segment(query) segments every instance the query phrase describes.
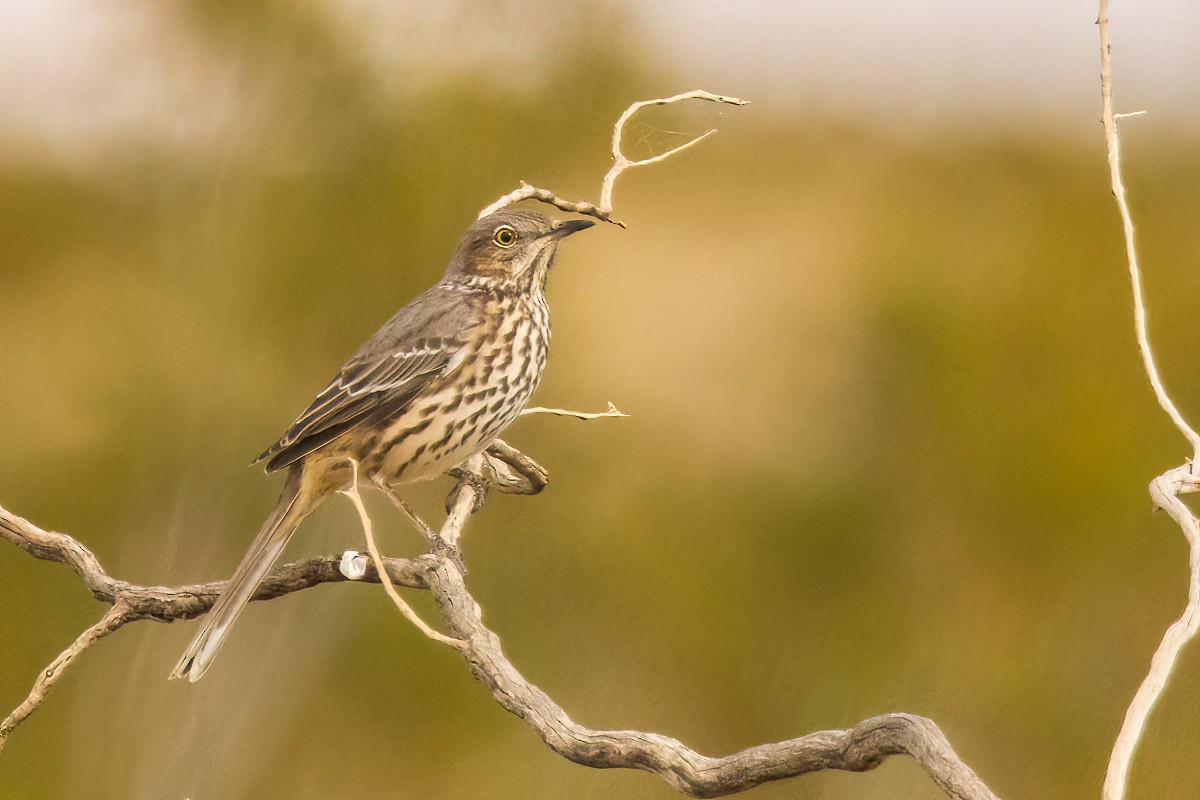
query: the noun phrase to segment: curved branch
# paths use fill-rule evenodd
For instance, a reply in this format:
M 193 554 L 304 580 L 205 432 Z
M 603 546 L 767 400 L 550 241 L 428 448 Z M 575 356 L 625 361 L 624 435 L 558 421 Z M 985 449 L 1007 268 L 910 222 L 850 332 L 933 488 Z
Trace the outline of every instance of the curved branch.
M 934 721 L 911 714 L 893 713 L 868 719 L 847 730 L 822 731 L 791 740 L 756 746 L 721 758 L 703 756 L 676 739 L 659 734 L 628 730 L 593 730 L 575 722 L 544 692 L 527 681 L 504 655 L 499 637 L 481 622 L 482 611 L 470 595 L 457 568 L 443 560 L 434 571 L 430 585 L 453 635 L 468 642 L 461 650 L 474 676 L 490 688 L 501 706 L 530 725 L 549 747 L 572 762 L 594 768 L 637 769 L 653 773 L 690 797 L 711 798 L 735 794 L 766 783 L 829 769 L 860 772 L 876 768 L 891 755 L 912 755 L 939 788 L 955 800 L 996 800 L 995 796 L 954 751 Z
M 641 160 L 631 160 L 622 151 L 622 141 L 625 125 L 641 109 L 650 106 L 667 105 L 691 99 L 695 99 L 739 106 L 748 105 L 749 101 L 740 98 L 718 95 L 702 90 L 694 90 L 669 97 L 637 102 L 628 107 L 618 119 L 615 125 L 612 140 L 612 155 L 614 163 L 603 180 L 599 208 L 607 212 L 612 210 L 612 196 L 616 180 L 626 169 L 660 162 L 689 148 L 717 132 L 714 128 L 664 153 Z
M 477 219 L 481 219 L 509 205 L 528 199 L 534 199 L 568 212 L 591 216 L 601 221 L 611 223 L 623 228 L 627 227 L 624 222 L 612 217 L 610 209 L 606 209 L 586 201 L 569 201 L 559 197 L 551 191 L 532 186 L 522 180 L 518 189 L 498 199 L 478 213 Z
M 898 712 L 868 719 L 847 730 L 824 731 L 786 741 L 756 746 L 722 758 L 705 757 L 670 736 L 637 731 L 594 731 L 573 721 L 546 693 L 525 679 L 504 654 L 500 638 L 482 622 L 483 611 L 468 590 L 462 573 L 450 559 L 436 556 L 428 576 L 429 587 L 442 612 L 451 635 L 466 643 L 459 649 L 475 677 L 490 688 L 501 706 L 530 725 L 549 747 L 571 761 L 588 767 L 638 769 L 653 773 L 692 797 L 718 797 L 738 793 L 762 784 L 828 769 L 862 772 L 877 767 L 890 755 L 910 754 L 948 796 L 957 800 L 996 800 L 996 796 L 955 753 L 939 727 L 929 719 Z M 475 505 L 474 486 L 463 483 L 441 535 L 456 542 Z
M 827 769 L 865 772 L 876 767 L 889 756 L 905 754 L 915 758 L 937 786 L 954 800 L 995 800 L 995 796 L 955 753 L 942 733 L 931 720 L 899 712 L 864 720 L 850 729 L 822 731 L 791 740 L 753 747 L 722 758 L 705 757 L 670 736 L 638 731 L 596 731 L 575 723 L 546 693 L 528 681 L 506 657 L 499 636 L 483 624 L 483 612 L 468 589 L 455 557 L 435 552 L 412 559 L 384 558 L 388 576 L 398 585 L 430 590 L 472 674 L 489 688 L 501 706 L 528 724 L 549 747 L 572 762 L 595 768 L 625 768 L 649 771 L 693 797 L 716 797 L 737 793 L 761 784 Z M 36 709 L 65 668 L 87 647 L 129 622 L 146 619 L 164 622 L 194 618 L 211 608 L 226 582 L 216 582 L 171 588 L 139 586 L 109 577 L 91 551 L 69 535 L 44 530 L 0 507 L 0 536 L 37 558 L 71 565 L 98 600 L 114 604 L 101 620 L 82 634 L 38 679 L 30 696 L 0 727 L 0 742 Z M 339 568 L 341 555 L 328 555 L 287 564 L 272 571 L 253 599 L 268 600 L 325 583 L 349 581 Z M 459 542 L 468 519 L 478 508 L 479 481 L 465 478 L 457 485 L 452 508 L 437 537 L 443 544 Z M 525 457 L 506 445 L 500 451 L 507 462 L 519 463 Z M 363 581 L 379 582 L 379 573 L 369 564 Z
M 1134 309 L 1135 334 L 1145 373 L 1160 406 L 1192 447 L 1192 459 L 1182 466 L 1169 470 L 1151 483 L 1150 492 L 1155 506 L 1164 509 L 1180 527 L 1189 545 L 1189 593 L 1184 612 L 1166 631 L 1151 660 L 1150 668 L 1129 705 L 1112 749 L 1103 787 L 1103 800 L 1120 800 L 1125 796 L 1130 765 L 1151 713 L 1164 691 L 1184 646 L 1200 631 L 1200 524 L 1189 508 L 1179 499 L 1179 495 L 1196 491 L 1200 482 L 1200 436 L 1185 420 L 1163 385 L 1149 339 L 1144 293 L 1135 241 L 1135 229 L 1122 176 L 1118 119 L 1139 114 L 1114 114 L 1108 0 L 1099 0 L 1097 23 L 1100 42 L 1102 118 L 1106 141 L 1111 187 L 1121 220 Z

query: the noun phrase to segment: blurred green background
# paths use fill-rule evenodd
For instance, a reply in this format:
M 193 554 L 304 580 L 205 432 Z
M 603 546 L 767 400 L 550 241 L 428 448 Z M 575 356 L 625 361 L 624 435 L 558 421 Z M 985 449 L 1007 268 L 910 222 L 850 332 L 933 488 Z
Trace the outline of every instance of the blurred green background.
M 438 277 L 460 231 L 480 208 L 525 179 L 571 198 L 596 198 L 613 120 L 632 101 L 699 87 L 755 100 L 743 110 L 696 104 L 641 116 L 629 142 L 643 156 L 715 125 L 722 133 L 682 157 L 622 177 L 615 203 L 630 229 L 596 228 L 566 244 L 550 286 L 556 342 L 537 404 L 599 410 L 611 399 L 629 420 L 523 419 L 505 437 L 551 470 L 552 487 L 539 498 L 495 497 L 467 533 L 468 580 L 515 663 L 582 724 L 666 732 L 714 756 L 899 709 L 934 718 L 966 761 L 1004 798 L 1097 797 L 1111 741 L 1161 633 L 1186 602 L 1186 545 L 1165 516 L 1151 516 L 1146 483 L 1188 454 L 1149 393 L 1133 343 L 1125 268 L 1098 124 L 1093 7 L 1020 3 L 1001 25 L 1031 34 L 1004 41 L 1009 61 L 981 68 L 978 86 L 910 49 L 883 75 L 863 61 L 861 92 L 844 88 L 846 55 L 825 73 L 790 68 L 767 47 L 790 30 L 826 31 L 832 5 L 754 3 L 710 53 L 694 24 L 722 18 L 712 3 L 691 19 L 684 4 L 561 6 L 531 0 L 419 10 L 362 1 L 82 5 L 56 0 L 73 22 L 28 26 L 45 38 L 24 42 L 25 72 L 7 70 L 8 124 L 0 123 L 0 504 L 40 525 L 80 537 L 117 578 L 168 585 L 227 577 L 273 502 L 279 480 L 246 468 L 383 319 Z M 0 755 L 0 796 L 17 798 L 675 797 L 647 774 L 581 769 L 554 755 L 470 678 L 460 660 L 404 624 L 378 587 L 337 585 L 252 607 L 208 678 L 193 686 L 164 680 L 196 626 L 137 624 L 91 650 Z M 1187 415 L 1200 418 L 1195 309 L 1198 194 L 1196 100 L 1179 75 L 1137 83 L 1197 14 L 1167 2 L 1128 59 L 1131 86 L 1172 98 L 1126 128 L 1127 161 L 1162 372 Z M 0 712 L 14 708 L 44 665 L 102 612 L 69 570 L 0 548 Z M 1131 798 L 1195 797 L 1200 788 L 1199 664 L 1193 647 L 1153 719 L 1133 771 Z M 822 774 L 757 789 L 754 798 L 940 798 L 913 763 L 896 758 L 869 775 Z M 362 546 L 350 504 L 333 500 L 308 522 L 288 552 L 295 557 Z M 417 553 L 419 540 L 376 501 L 389 553 Z M 1072 34 L 1039 76 L 1046 19 Z M 431 517 L 449 486 L 444 480 L 411 493 Z M 861 6 L 862 30 L 876 31 L 879 4 Z M 948 21 L 928 42 L 967 36 Z M 1031 109 L 992 101 L 1029 94 Z M 937 3 L 903 7 L 920 21 Z M 897 82 L 916 100 L 882 96 Z

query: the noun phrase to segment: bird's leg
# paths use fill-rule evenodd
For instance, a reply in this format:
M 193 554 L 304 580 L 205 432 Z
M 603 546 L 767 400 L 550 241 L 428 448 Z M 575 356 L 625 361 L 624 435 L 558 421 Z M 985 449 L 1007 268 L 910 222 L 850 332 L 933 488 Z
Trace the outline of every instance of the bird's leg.
M 468 571 L 462 557 L 461 550 L 454 544 L 446 541 L 423 520 L 409 503 L 399 496 L 393 488 L 377 477 L 374 483 L 389 499 L 398 510 L 403 514 L 418 528 L 428 541 L 430 552 L 445 556 L 453 561 L 464 576 Z
M 391 501 L 395 507 L 410 520 L 427 539 L 430 552 L 445 556 L 453 561 L 464 576 L 468 571 L 460 550 L 457 545 L 446 541 L 423 520 L 413 507 L 398 494 L 395 489 L 377 478 L 376 484 Z
M 438 537 L 435 531 L 420 517 L 412 506 L 397 494 L 393 487 L 377 476 L 373 482 L 379 490 L 384 493 L 396 508 L 405 516 L 432 545 Z
M 399 594 L 396 589 L 374 541 L 373 524 L 365 508 L 358 490 L 359 469 L 357 461 L 350 459 L 353 472 L 353 479 L 348 488 L 341 490 L 353 503 L 360 517 L 367 545 L 384 588 L 400 612 L 426 636 L 437 641 L 459 648 L 464 646 L 465 642 L 445 635 L 435 630 L 425 623 Z
M 492 485 L 499 483 L 495 468 L 482 453 L 469 458 L 462 466 L 450 470 L 446 473 L 457 481 L 447 498 L 445 506 L 448 514 L 453 512 L 463 485 L 469 485 L 474 491 L 474 500 L 469 513 L 474 514 L 482 508 Z

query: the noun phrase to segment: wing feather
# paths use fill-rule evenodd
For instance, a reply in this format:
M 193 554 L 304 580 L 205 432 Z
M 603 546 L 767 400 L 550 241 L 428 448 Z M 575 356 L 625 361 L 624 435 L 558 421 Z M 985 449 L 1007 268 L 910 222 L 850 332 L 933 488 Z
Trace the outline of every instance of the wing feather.
M 433 338 L 418 340 L 408 349 L 357 356 L 347 363 L 329 385 L 319 393 L 312 403 L 295 421 L 277 442 L 254 460 L 270 459 L 266 470 L 273 471 L 291 464 L 349 430 L 369 420 L 400 413 L 424 387 L 448 371 L 456 353 L 463 347 L 463 342 L 452 339 Z

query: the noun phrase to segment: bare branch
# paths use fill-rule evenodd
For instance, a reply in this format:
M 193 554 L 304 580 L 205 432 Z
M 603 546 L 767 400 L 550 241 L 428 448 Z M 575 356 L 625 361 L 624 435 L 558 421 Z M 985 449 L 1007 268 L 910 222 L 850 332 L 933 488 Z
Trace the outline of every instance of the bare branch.
M 518 189 L 502 197 L 479 212 L 476 219 L 481 219 L 509 205 L 528 199 L 535 199 L 565 211 L 591 216 L 601 221 L 611 223 L 623 228 L 627 227 L 625 223 L 612 217 L 611 210 L 602 209 L 591 203 L 584 201 L 567 201 L 547 190 L 538 188 L 521 181 Z
M 1180 498 L 1181 494 L 1195 492 L 1200 486 L 1200 478 L 1193 473 L 1193 462 L 1168 471 L 1151 483 L 1150 492 L 1156 507 L 1161 508 L 1179 525 L 1189 544 L 1189 597 L 1183 614 L 1168 627 L 1151 660 L 1150 668 L 1130 703 L 1115 741 L 1106 772 L 1102 796 L 1104 800 L 1120 800 L 1125 796 L 1130 766 L 1150 714 L 1164 691 L 1182 650 L 1200 628 L 1200 527 L 1196 518 Z
M 612 196 L 617 178 L 627 169 L 661 162 L 697 144 L 718 131 L 710 130 L 666 152 L 641 160 L 631 160 L 622 152 L 622 142 L 625 126 L 637 111 L 645 107 L 667 105 L 691 99 L 695 99 L 739 106 L 747 105 L 749 101 L 734 97 L 718 95 L 702 90 L 697 90 L 663 98 L 636 102 L 627 108 L 618 119 L 615 125 L 611 144 L 613 165 L 603 179 L 599 204 L 568 201 L 560 198 L 551 191 L 530 186 L 523 181 L 518 189 L 502 197 L 479 212 L 477 218 L 481 219 L 511 204 L 528 199 L 535 199 L 566 211 L 587 215 L 602 221 L 626 227 L 624 223 L 612 217 Z
M 166 622 L 195 618 L 208 611 L 225 588 L 227 581 L 187 585 L 173 588 L 132 584 L 110 577 L 90 550 L 73 538 L 63 533 L 47 531 L 0 507 L 0 536 L 36 558 L 68 564 L 79 574 L 96 599 L 113 605 L 119 598 L 126 603 L 131 617 Z M 339 570 L 341 554 L 310 558 L 277 567 L 270 572 L 253 597 L 254 601 L 269 600 L 326 583 L 340 583 L 348 580 Z M 389 578 L 398 585 L 420 589 L 428 589 L 420 559 L 384 558 Z M 373 564 L 361 581 L 369 583 L 381 582 Z
M 663 154 L 639 161 L 630 160 L 622 151 L 622 140 L 626 124 L 638 111 L 645 107 L 666 105 L 691 99 L 696 99 L 740 106 L 750 102 L 739 98 L 717 95 L 701 90 L 696 90 L 668 97 L 634 103 L 619 117 L 614 127 L 612 146 L 613 165 L 603 180 L 599 207 L 605 210 L 612 210 L 612 196 L 616 180 L 625 169 L 660 162 L 696 144 L 717 131 L 711 130 Z
M 1122 177 L 1117 120 L 1143 113 L 1115 114 L 1113 108 L 1111 45 L 1109 35 L 1108 0 L 1099 0 L 1098 24 L 1100 44 L 1102 112 L 1112 190 L 1121 218 L 1134 306 L 1135 333 L 1145 372 L 1159 404 L 1192 447 L 1192 460 L 1188 463 L 1165 473 L 1151 483 L 1150 492 L 1156 506 L 1165 510 L 1180 527 L 1188 541 L 1190 549 L 1189 599 L 1182 616 L 1169 627 L 1152 658 L 1150 669 L 1131 702 L 1115 741 L 1106 773 L 1103 791 L 1103 800 L 1121 800 L 1125 795 L 1130 764 L 1150 714 L 1165 689 L 1182 649 L 1200 629 L 1200 528 L 1195 517 L 1179 498 L 1180 494 L 1196 491 L 1200 481 L 1197 475 L 1197 461 L 1200 457 L 1200 437 L 1186 422 L 1169 396 L 1161 380 L 1149 340 L 1144 295 L 1135 241 L 1135 230 Z
M 88 628 L 46 668 L 40 673 L 27 697 L 0 725 L 0 750 L 2 750 L 9 735 L 36 710 L 42 705 L 49 691 L 58 681 L 66 670 L 83 651 L 102 638 L 115 631 L 131 620 L 128 607 L 123 602 L 116 602 L 97 623 Z
M 466 523 L 470 515 L 480 508 L 486 496 L 480 489 L 484 468 L 485 460 L 483 455 L 476 455 L 469 459 L 458 472 L 459 483 L 451 494 L 448 503 L 447 516 L 437 536 L 443 543 L 451 548 L 457 549 Z M 460 575 L 463 567 L 458 564 Z
M 40 674 L 27 699 L 0 724 L 0 749 L 10 733 L 41 706 L 47 694 L 67 667 L 89 646 L 128 623 L 147 619 L 162 622 L 191 619 L 208 611 L 225 588 L 227 582 L 221 581 L 173 588 L 135 585 L 110 577 L 90 550 L 69 535 L 45 530 L 0 507 L 0 536 L 36 558 L 66 564 L 79 574 L 96 599 L 114 605 L 99 622 L 86 630 Z M 291 563 L 272 570 L 253 597 L 256 601 L 271 599 L 326 583 L 346 582 L 348 578 L 339 570 L 340 555 L 328 555 Z M 417 589 L 427 589 L 427 564 L 420 559 L 383 558 L 386 576 L 394 583 Z M 360 580 L 371 583 L 381 582 L 378 568 L 373 563 Z
M 909 714 L 888 714 L 863 721 L 849 730 L 823 731 L 792 740 L 757 746 L 723 758 L 705 757 L 675 739 L 658 734 L 635 731 L 596 731 L 578 724 L 544 692 L 526 680 L 504 654 L 499 637 L 483 624 L 483 612 L 467 588 L 461 571 L 446 558 L 433 562 L 429 576 L 430 588 L 453 635 L 466 642 L 461 651 L 475 677 L 488 686 L 501 706 L 530 725 L 546 744 L 570 761 L 589 767 L 638 769 L 653 773 L 684 793 L 694 797 L 717 797 L 738 793 L 762 784 L 828 769 L 862 772 L 877 767 L 890 755 L 910 754 L 949 797 L 958 800 L 997 800 L 995 796 L 955 752 L 933 721 Z M 474 487 L 464 484 L 445 527 L 456 526 L 451 535 L 457 539 L 475 504 Z
M 604 418 L 626 418 L 630 416 L 618 410 L 613 403 L 609 402 L 607 410 L 603 412 L 580 412 L 557 408 L 537 407 L 526 408 L 521 412 L 520 416 L 539 414 L 547 414 L 570 417 L 582 420 L 590 420 Z
M 448 555 L 433 553 L 414 559 L 382 559 L 388 576 L 397 584 L 431 590 L 459 650 L 474 675 L 490 688 L 503 707 L 527 722 L 552 749 L 574 762 L 590 767 L 640 769 L 656 774 L 680 790 L 695 797 L 714 797 L 737 793 L 764 783 L 827 769 L 862 771 L 874 768 L 891 755 L 910 754 L 949 797 L 959 800 L 995 800 L 995 796 L 957 756 L 933 721 L 906 714 L 890 714 L 863 721 L 851 729 L 824 731 L 792 740 L 751 748 L 723 758 L 706 758 L 671 737 L 636 731 L 596 731 L 577 724 L 540 689 L 527 681 L 505 655 L 498 636 L 483 624 L 483 612 L 467 588 L 460 566 Z M 119 603 L 48 669 L 55 675 L 88 645 L 125 623 L 139 619 L 171 620 L 192 618 L 209 609 L 226 585 L 222 582 L 172 588 L 135 586 L 109 577 L 86 548 L 66 534 L 47 532 L 0 508 L 0 534 L 35 557 L 66 563 L 85 562 L 91 565 L 80 573 L 87 585 L 116 586 L 120 597 L 93 591 L 97 599 Z M 336 554 L 285 565 L 272 571 L 254 599 L 262 601 L 323 583 L 348 581 L 338 568 L 342 556 Z M 463 479 L 437 538 L 447 543 L 458 542 L 471 515 L 479 508 L 479 482 Z M 44 697 L 44 690 L 32 707 L 20 706 L 9 719 L 26 718 Z M 517 452 L 501 442 L 498 450 L 508 462 L 521 463 L 508 451 Z M 379 570 L 373 565 L 362 580 L 379 583 Z M 472 467 L 479 478 L 483 459 L 475 459 Z

